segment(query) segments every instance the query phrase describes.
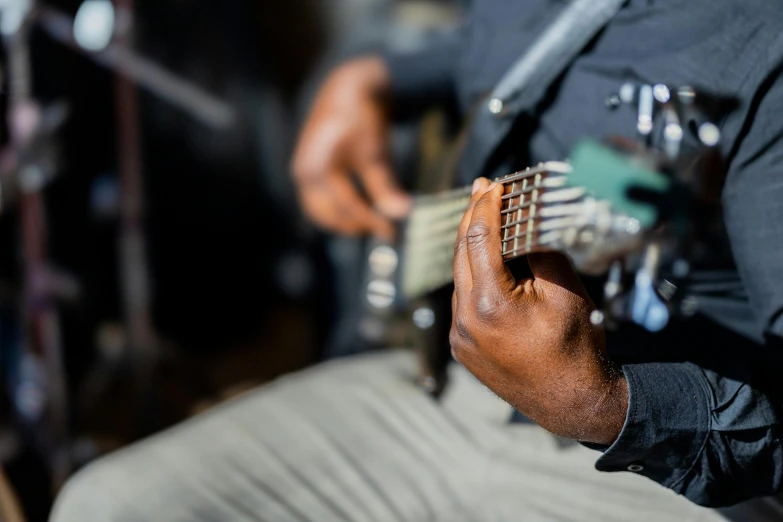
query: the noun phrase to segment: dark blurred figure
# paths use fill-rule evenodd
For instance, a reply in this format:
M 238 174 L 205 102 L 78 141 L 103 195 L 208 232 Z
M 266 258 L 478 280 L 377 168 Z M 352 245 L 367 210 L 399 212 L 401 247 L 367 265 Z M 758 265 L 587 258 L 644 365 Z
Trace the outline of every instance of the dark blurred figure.
M 502 315 L 509 325 L 527 309 L 502 308 L 490 298 L 458 309 L 451 343 L 458 357 L 491 389 L 562 438 L 529 423 L 509 423 L 513 411 L 461 366 L 451 366 L 451 383 L 438 403 L 413 385 L 414 361 L 409 353 L 380 353 L 329 363 L 280 380 L 232 404 L 90 466 L 68 482 L 52 515 L 54 521 L 117 520 L 174 520 L 201 517 L 217 520 L 627 520 L 641 516 L 651 520 L 781 520 L 778 499 L 783 475 L 778 390 L 758 385 L 754 378 L 776 361 L 765 349 L 780 346 L 783 296 L 777 281 L 783 248 L 780 174 L 783 94 L 778 74 L 783 63 L 780 7 L 763 2 L 575 1 L 530 0 L 526 2 L 475 1 L 467 24 L 416 52 L 389 52 L 362 56 L 338 66 L 323 83 L 300 136 L 292 167 L 305 213 L 327 229 L 346 234 L 393 235 L 392 220 L 404 216 L 410 203 L 392 171 L 388 150 L 389 123 L 396 114 L 414 115 L 435 103 L 456 102 L 466 120 L 472 114 L 471 141 L 460 163 L 459 182 L 510 172 L 524 165 L 565 157 L 579 137 L 610 133 L 633 138 L 636 128 L 605 101 L 624 81 L 700 85 L 741 98 L 741 108 L 724 122 L 721 147 L 729 162 L 724 196 L 727 236 L 734 258 L 710 260 L 702 274 L 719 272 L 728 290 L 712 289 L 700 297 L 701 315 L 655 336 L 639 329 L 622 330 L 605 341 L 615 361 L 606 363 L 602 336 L 586 327 L 589 300 L 567 262 L 530 258 L 531 270 L 549 284 L 537 303 L 548 311 L 546 320 L 523 332 L 481 331 L 475 318 Z M 569 38 L 590 36 L 536 100 L 526 97 L 535 78 L 491 102 L 486 97 L 549 24 L 569 18 Z M 464 289 L 466 264 L 474 270 L 497 251 L 487 247 L 486 221 L 457 247 L 456 286 Z M 477 183 L 467 225 L 501 197 L 485 181 Z M 494 359 L 486 356 L 482 336 L 496 334 L 505 351 Z M 472 274 L 477 293 L 496 284 L 494 271 Z
M 352 20 L 366 15 L 373 2 L 348 3 L 341 8 L 304 0 L 289 3 L 241 2 L 226 6 L 197 1 L 168 4 L 138 1 L 135 10 L 135 53 L 234 106 L 241 117 L 231 128 L 213 128 L 150 89 L 141 89 L 140 126 L 148 255 L 155 332 L 159 341 L 145 401 L 140 395 L 124 312 L 120 247 L 121 164 L 118 155 L 114 72 L 49 35 L 41 26 L 32 25 L 33 95 L 44 106 L 65 102 L 68 116 L 56 138 L 59 151 L 57 175 L 43 193 L 47 212 L 49 262 L 75 287 L 74 298 L 57 302 L 69 399 L 70 455 L 75 466 L 180 420 L 211 403 L 240 390 L 318 361 L 331 323 L 332 278 L 322 239 L 301 221 L 288 171 L 297 110 L 306 82 L 331 49 L 342 47 Z M 24 343 L 18 308 L 23 278 L 17 207 L 10 205 L 0 215 L 0 329 L 4 378 L 12 396 Z M 24 444 L 7 452 L 6 467 L 33 521 L 47 518 L 51 472 L 38 450 Z M 41 6 L 73 17 L 81 0 L 57 0 Z M 14 422 L 13 404 L 5 405 L 9 419 Z M 47 435 L 30 430 L 30 439 Z M 4 184 L 3 199 L 12 193 Z

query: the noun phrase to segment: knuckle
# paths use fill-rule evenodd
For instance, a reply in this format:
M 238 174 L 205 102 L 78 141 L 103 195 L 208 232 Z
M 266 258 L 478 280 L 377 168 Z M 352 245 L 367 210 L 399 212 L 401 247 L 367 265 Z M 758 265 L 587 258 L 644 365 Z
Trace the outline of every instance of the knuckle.
M 492 231 L 485 221 L 481 220 L 477 220 L 470 225 L 466 238 L 469 246 L 484 246 L 487 242 Z
M 487 323 L 491 323 L 496 321 L 500 315 L 502 307 L 502 302 L 494 292 L 479 292 L 475 297 L 475 313 L 478 320 Z
M 472 326 L 471 321 L 459 316 L 454 320 L 454 327 L 452 328 L 452 332 L 461 342 L 465 342 L 472 343 L 474 339 L 472 332 Z
M 464 340 L 459 333 L 456 328 L 457 327 L 452 327 L 450 332 L 449 339 L 452 357 L 459 362 L 462 362 L 462 357 L 464 353 Z

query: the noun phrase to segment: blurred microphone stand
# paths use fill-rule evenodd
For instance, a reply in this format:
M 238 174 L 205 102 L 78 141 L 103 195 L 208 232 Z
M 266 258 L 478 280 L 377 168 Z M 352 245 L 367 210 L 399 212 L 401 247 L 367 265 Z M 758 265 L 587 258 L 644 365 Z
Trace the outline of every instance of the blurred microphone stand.
M 118 161 L 120 185 L 120 233 L 119 244 L 121 284 L 128 348 L 134 374 L 134 382 L 139 391 L 140 425 L 141 430 L 151 429 L 157 417 L 152 378 L 155 364 L 159 355 L 159 340 L 152 323 L 149 279 L 144 221 L 144 184 L 141 161 L 140 127 L 138 105 L 138 95 L 135 85 L 125 77 L 120 75 L 115 78 L 115 91 L 117 126 Z M 117 0 L 116 4 L 121 17 L 127 17 L 128 27 L 119 38 L 121 43 L 132 47 L 132 30 L 133 0 Z
M 232 106 L 204 91 L 197 86 L 134 52 L 134 0 L 114 0 L 113 7 L 115 16 L 112 33 L 104 46 L 98 49 L 86 47 L 77 37 L 75 21 L 71 17 L 49 6 L 40 6 L 36 11 L 36 20 L 50 37 L 116 73 L 115 89 L 121 216 L 119 246 L 119 260 L 128 352 L 139 394 L 140 419 L 138 435 L 145 435 L 157 428 L 156 404 L 153 386 L 153 372 L 161 354 L 161 342 L 153 327 L 146 237 L 144 228 L 145 210 L 144 185 L 140 131 L 138 86 L 178 107 L 200 122 L 218 130 L 229 130 L 237 120 L 236 112 Z M 99 0 L 87 0 L 82 7 L 89 3 L 100 4 Z M 110 6 L 109 0 L 100 0 Z
M 54 490 L 62 484 L 70 472 L 70 449 L 68 433 L 68 401 L 63 362 L 59 319 L 56 306 L 61 278 L 48 263 L 46 217 L 43 190 L 54 176 L 57 161 L 53 139 L 54 132 L 65 119 L 65 110 L 60 106 L 42 108 L 32 97 L 29 36 L 34 6 L 32 0 L 18 0 L 4 4 L 2 11 L 2 32 L 7 52 L 9 96 L 9 143 L 0 158 L 0 171 L 2 175 L 3 201 L 13 198 L 18 209 L 22 243 L 23 279 L 21 348 L 17 367 L 12 374 L 11 383 L 14 406 L 20 422 L 42 454 L 50 470 Z
M 118 247 L 128 357 L 133 369 L 140 414 L 138 436 L 157 428 L 152 375 L 162 346 L 152 324 L 149 274 L 144 227 L 144 188 L 137 85 L 177 106 L 202 123 L 219 130 L 231 129 L 237 118 L 236 110 L 227 103 L 133 52 L 133 0 L 116 0 L 116 14 L 108 41 L 102 49 L 86 48 L 75 39 L 74 18 L 32 0 L 8 0 L 0 5 L 0 24 L 8 57 L 10 142 L 0 156 L 0 213 L 12 199 L 19 211 L 24 265 L 23 336 L 19 367 L 12 379 L 14 407 L 24 426 L 41 451 L 50 470 L 54 490 L 59 489 L 73 469 L 73 448 L 68 434 L 69 408 L 56 300 L 78 293 L 76 282 L 50 268 L 47 260 L 45 208 L 43 190 L 57 172 L 56 132 L 68 115 L 64 105 L 41 108 L 32 95 L 29 32 L 36 23 L 52 38 L 117 73 L 115 92 L 117 116 L 118 161 L 121 184 L 121 230 Z M 108 0 L 85 0 L 93 4 L 103 3 L 115 12 Z

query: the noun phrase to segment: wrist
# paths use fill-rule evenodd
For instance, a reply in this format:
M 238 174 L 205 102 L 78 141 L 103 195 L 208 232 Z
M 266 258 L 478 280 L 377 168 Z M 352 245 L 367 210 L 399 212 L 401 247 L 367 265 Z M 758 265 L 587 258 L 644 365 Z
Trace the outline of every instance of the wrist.
M 614 443 L 619 436 L 624 426 L 628 411 L 629 397 L 628 383 L 622 371 L 618 368 L 611 371 L 611 376 L 603 394 L 595 399 L 592 406 L 588 408 L 585 417 L 586 429 L 580 441 L 608 446 Z

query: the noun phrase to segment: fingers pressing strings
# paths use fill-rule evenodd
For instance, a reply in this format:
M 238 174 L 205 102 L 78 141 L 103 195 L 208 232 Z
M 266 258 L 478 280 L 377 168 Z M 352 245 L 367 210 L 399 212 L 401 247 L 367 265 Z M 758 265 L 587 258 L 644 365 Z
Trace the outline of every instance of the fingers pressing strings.
M 492 183 L 484 192 L 476 203 L 471 214 L 467 235 L 467 254 L 474 288 L 480 287 L 488 291 L 504 293 L 511 292 L 516 286 L 516 281 L 503 259 L 501 237 L 501 220 L 502 198 L 504 191 L 503 186 L 497 183 Z

